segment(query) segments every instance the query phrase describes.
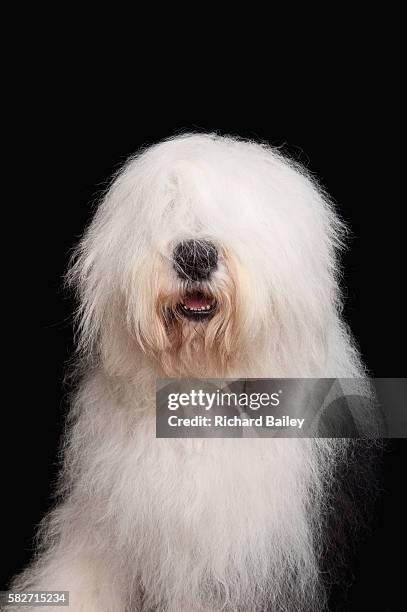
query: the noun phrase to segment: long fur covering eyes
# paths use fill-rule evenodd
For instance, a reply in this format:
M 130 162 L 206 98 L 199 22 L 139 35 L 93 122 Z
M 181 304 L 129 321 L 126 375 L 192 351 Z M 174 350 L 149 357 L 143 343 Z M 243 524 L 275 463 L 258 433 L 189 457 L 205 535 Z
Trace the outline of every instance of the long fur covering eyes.
M 364 370 L 349 333 L 341 319 L 338 256 L 346 231 L 325 194 L 304 170 L 266 145 L 209 134 L 188 134 L 153 145 L 129 160 L 112 183 L 77 249 L 67 278 L 78 294 L 78 368 L 80 383 L 72 405 L 64 441 L 64 461 L 56 506 L 41 526 L 37 559 L 13 584 L 14 589 L 70 590 L 70 608 L 76 612 L 299 612 L 323 610 L 326 600 L 320 577 L 320 559 L 325 546 L 325 521 L 338 468 L 349 460 L 350 443 L 344 440 L 316 439 L 155 439 L 155 382 L 157 377 L 330 377 L 363 378 Z M 190 239 L 215 243 L 219 254 L 218 268 L 200 289 L 216 299 L 216 311 L 210 320 L 192 321 L 180 315 L 179 304 L 194 282 L 178 278 L 172 256 L 176 244 Z

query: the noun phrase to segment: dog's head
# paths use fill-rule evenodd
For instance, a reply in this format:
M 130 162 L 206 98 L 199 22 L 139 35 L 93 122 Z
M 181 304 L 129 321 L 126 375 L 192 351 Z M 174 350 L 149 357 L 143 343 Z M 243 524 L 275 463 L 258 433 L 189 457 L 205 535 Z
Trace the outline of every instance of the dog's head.
M 326 355 L 330 327 L 335 326 L 338 292 L 336 281 L 335 248 L 340 242 L 341 227 L 330 204 L 304 172 L 266 146 L 212 135 L 185 135 L 153 146 L 129 161 L 113 183 L 79 246 L 69 277 L 79 287 L 81 348 L 102 359 L 106 369 L 129 376 L 144 354 L 158 372 L 170 376 L 281 375 L 317 375 Z

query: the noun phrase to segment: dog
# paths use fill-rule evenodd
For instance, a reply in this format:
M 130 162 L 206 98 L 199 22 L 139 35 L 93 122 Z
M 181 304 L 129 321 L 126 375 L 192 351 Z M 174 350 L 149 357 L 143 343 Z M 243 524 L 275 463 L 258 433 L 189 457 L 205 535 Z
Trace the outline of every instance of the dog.
M 351 442 L 341 439 L 156 439 L 155 435 L 155 386 L 157 378 L 225 378 L 320 377 L 364 378 L 365 370 L 352 337 L 342 318 L 339 256 L 347 231 L 326 194 L 305 169 L 265 144 L 211 134 L 184 134 L 144 149 L 129 160 L 113 180 L 77 248 L 66 280 L 77 293 L 77 370 L 80 381 L 70 411 L 64 443 L 64 462 L 58 490 L 58 502 L 40 528 L 37 558 L 12 584 L 13 590 L 69 590 L 71 610 L 81 612 L 246 612 L 323 610 L 326 605 L 325 589 L 320 579 L 321 554 L 326 547 L 325 518 L 336 471 L 348 455 Z

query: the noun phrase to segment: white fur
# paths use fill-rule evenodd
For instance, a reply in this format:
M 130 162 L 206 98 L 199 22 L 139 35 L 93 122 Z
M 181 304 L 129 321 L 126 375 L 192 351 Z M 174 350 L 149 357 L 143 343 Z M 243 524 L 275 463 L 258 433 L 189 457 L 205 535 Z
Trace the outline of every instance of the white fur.
M 79 289 L 79 366 L 82 378 L 71 412 L 65 443 L 65 463 L 60 485 L 60 502 L 42 526 L 40 556 L 16 582 L 14 588 L 69 589 L 72 609 L 76 612 L 158 611 L 163 612 L 241 612 L 318 610 L 324 606 L 324 593 L 319 581 L 319 557 L 323 540 L 323 517 L 336 464 L 347 456 L 345 440 L 222 439 L 184 440 L 155 438 L 154 392 L 156 376 L 259 377 L 356 377 L 364 375 L 360 360 L 341 318 L 336 251 L 342 243 L 344 229 L 329 201 L 305 171 L 265 145 L 212 135 L 186 135 L 157 144 L 130 160 L 113 182 L 78 248 L 68 279 Z M 220 262 L 207 288 L 218 298 L 219 310 L 209 323 L 193 323 L 176 319 L 170 330 L 166 313 L 172 312 L 184 288 L 173 269 L 172 250 L 179 241 L 190 238 L 212 240 L 219 248 Z

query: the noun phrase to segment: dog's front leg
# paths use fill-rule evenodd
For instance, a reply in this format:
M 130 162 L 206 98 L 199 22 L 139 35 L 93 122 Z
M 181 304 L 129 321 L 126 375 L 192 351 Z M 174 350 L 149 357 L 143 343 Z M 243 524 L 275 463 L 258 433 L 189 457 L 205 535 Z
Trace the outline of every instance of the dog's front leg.
M 101 558 L 90 554 L 86 551 L 70 551 L 54 550 L 47 553 L 24 572 L 13 584 L 10 590 L 14 592 L 30 593 L 34 591 L 46 592 L 53 591 L 63 591 L 69 593 L 69 607 L 53 606 L 26 606 L 8 606 L 4 607 L 4 612 L 13 612 L 20 610 L 26 612 L 38 612 L 42 610 L 49 612 L 60 612 L 65 609 L 71 612 L 126 612 L 128 608 L 129 597 L 123 582 L 117 578 L 120 572 L 115 572 L 114 564 L 105 557 Z M 131 612 L 139 612 L 140 608 L 138 603 L 132 600 Z

